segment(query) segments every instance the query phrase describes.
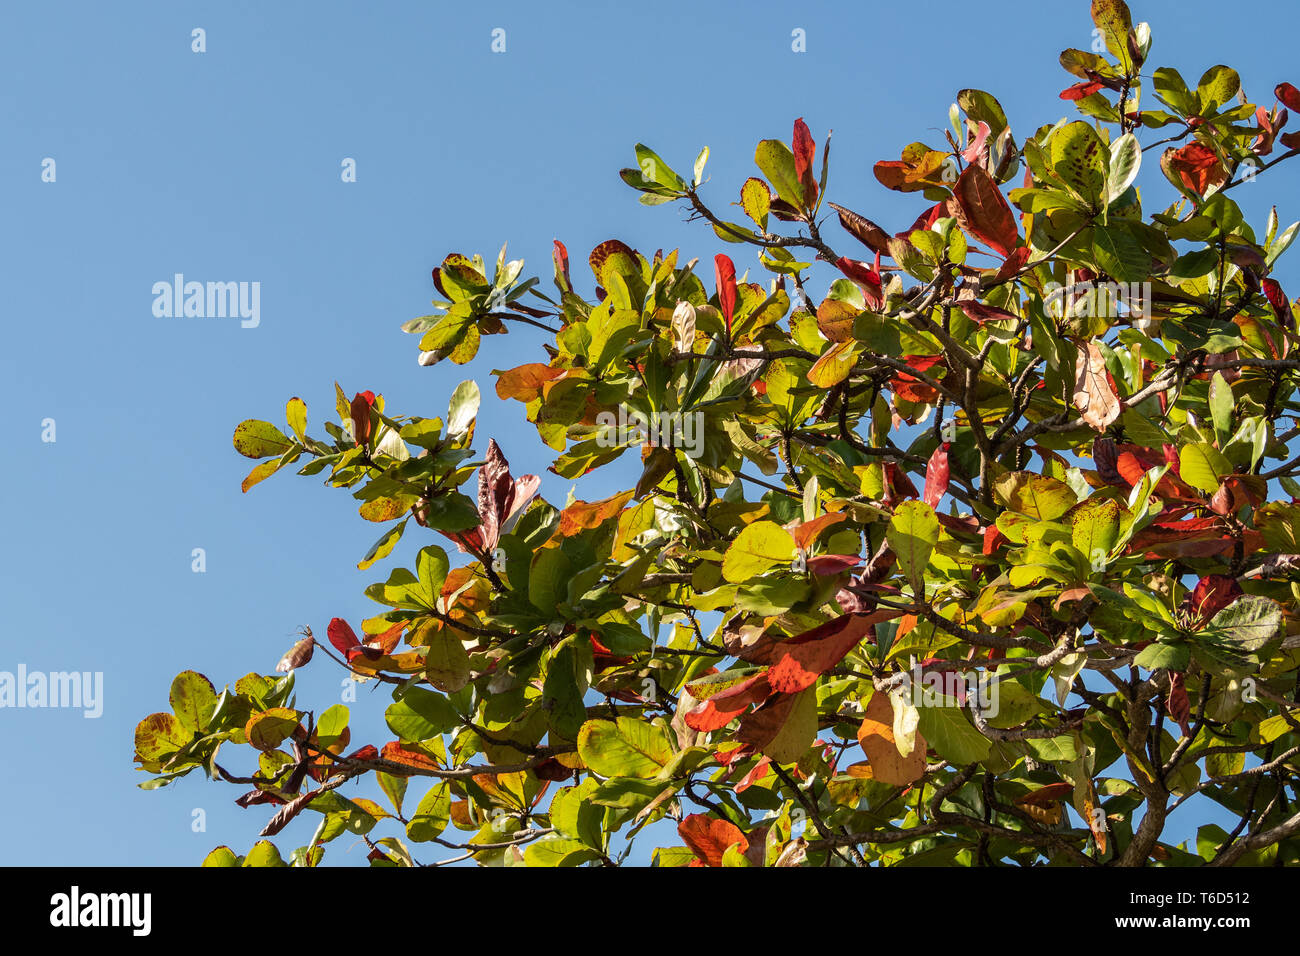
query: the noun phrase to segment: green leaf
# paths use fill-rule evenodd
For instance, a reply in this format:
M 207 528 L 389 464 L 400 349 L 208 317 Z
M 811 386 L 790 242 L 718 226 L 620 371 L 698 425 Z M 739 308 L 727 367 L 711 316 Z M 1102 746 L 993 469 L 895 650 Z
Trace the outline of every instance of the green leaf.
M 246 724 L 245 731 L 249 744 L 259 750 L 270 751 L 275 749 L 292 734 L 299 724 L 299 718 L 296 711 L 283 707 L 273 707 L 253 715 Z
M 366 570 L 375 563 L 389 555 L 400 539 L 405 529 L 408 519 L 404 519 L 387 530 L 370 548 L 357 566 L 359 570 Z
M 1167 643 L 1158 641 L 1152 643 L 1138 654 L 1134 659 L 1134 664 L 1147 670 L 1165 669 L 1175 671 L 1184 671 L 1190 663 L 1190 649 L 1185 642 Z
M 704 169 L 709 157 L 710 151 L 708 145 L 702 148 L 695 161 L 693 171 L 693 181 L 696 186 L 701 185 Z
M 722 576 L 728 583 L 740 583 L 766 571 L 779 564 L 789 565 L 795 556 L 796 546 L 792 535 L 774 521 L 760 520 L 747 525 L 732 542 L 724 554 L 722 564 Z
M 228 847 L 223 845 L 212 850 L 204 859 L 201 866 L 211 868 L 227 868 L 236 867 L 240 865 L 238 856 Z
M 1232 466 L 1219 450 L 1210 444 L 1201 442 L 1187 445 L 1180 449 L 1179 455 L 1180 463 L 1179 474 L 1183 481 L 1197 489 L 1206 492 L 1213 492 L 1219 490 L 1221 477 L 1232 473 Z
M 948 761 L 959 766 L 981 761 L 988 756 L 991 744 L 966 718 L 962 710 L 956 707 L 934 707 L 922 706 L 918 708 L 919 714 L 918 730 L 932 748 Z
M 580 731 L 587 713 L 583 701 L 584 686 L 580 686 L 574 636 L 570 636 L 560 643 L 552 653 L 543 687 L 543 707 L 548 711 L 550 726 L 556 735 L 566 740 L 574 740 Z
M 294 446 L 291 440 L 272 424 L 260 420 L 248 419 L 236 426 L 233 437 L 234 448 L 242 455 L 252 459 L 257 459 L 282 455 Z
M 939 537 L 939 522 L 933 510 L 928 504 L 918 501 L 905 501 L 898 505 L 891 519 L 886 533 L 889 544 L 895 555 L 902 570 L 918 594 L 922 591 L 924 572 Z
M 1231 433 L 1234 408 L 1234 399 L 1232 389 L 1220 371 L 1216 371 L 1211 380 L 1209 390 L 1209 407 L 1216 434 L 1221 442 L 1225 441 Z
M 634 149 L 637 159 L 638 167 L 644 179 L 671 190 L 678 192 L 684 191 L 686 187 L 684 180 L 674 171 L 652 150 L 642 144 L 637 144 Z
M 1130 132 L 1111 143 L 1106 192 L 1107 204 L 1112 203 L 1123 194 L 1136 179 L 1141 163 L 1141 148 L 1134 134 Z
M 742 183 L 741 194 L 741 206 L 745 212 L 762 230 L 766 231 L 771 198 L 770 192 L 766 183 L 754 176 Z
M 1150 256 L 1130 228 L 1121 221 L 1112 221 L 1111 225 L 1095 226 L 1093 252 L 1098 266 L 1104 272 L 1120 282 L 1140 282 L 1149 278 L 1151 266 Z
M 1300 715 L 1300 711 L 1294 711 L 1287 714 L 1278 714 L 1267 718 L 1259 722 L 1256 729 L 1260 744 L 1268 744 L 1281 737 L 1293 732 L 1292 724 L 1288 720 L 1288 716 L 1293 723 Z
M 264 840 L 256 843 L 245 857 L 242 866 L 247 867 L 288 867 L 274 844 Z
M 1232 655 L 1251 657 L 1265 648 L 1280 634 L 1283 616 L 1281 605 L 1271 599 L 1257 595 L 1243 595 L 1217 613 L 1204 630 L 1198 633 L 1197 637 L 1211 642 Z
M 571 573 L 571 564 L 565 552 L 558 548 L 548 548 L 538 552 L 531 563 L 528 580 L 528 599 L 535 608 L 551 615 L 567 595 L 567 588 Z
M 1092 19 L 1101 32 L 1107 49 L 1117 60 L 1121 69 L 1127 76 L 1136 68 L 1129 45 L 1129 37 L 1132 32 L 1131 14 L 1124 0 L 1092 0 L 1091 9 Z
M 418 552 L 416 560 L 416 569 L 418 584 L 408 588 L 408 593 L 415 597 L 430 610 L 436 610 L 441 590 L 449 569 L 449 562 L 447 554 L 441 547 L 431 545 L 423 548 Z
M 472 435 L 473 427 L 480 405 L 480 390 L 474 380 L 467 380 L 460 383 L 453 392 L 450 401 L 446 429 L 449 438 L 454 439 L 467 435 Z
M 1036 759 L 1042 762 L 1053 762 L 1072 761 L 1078 759 L 1078 749 L 1074 736 L 1068 734 L 1049 738 L 1031 738 L 1024 741 L 1026 747 Z
M 1237 94 L 1240 89 L 1240 78 L 1236 71 L 1224 65 L 1217 65 L 1209 68 L 1203 75 L 1198 83 L 1197 96 L 1202 114 L 1207 116 L 1222 111 Z
M 657 775 L 672 758 L 672 748 L 668 738 L 662 730 L 646 722 L 627 717 L 619 717 L 616 721 L 604 720 L 589 720 L 581 727 L 577 740 L 578 752 L 584 763 L 594 772 L 604 777 L 632 777 L 648 779 Z
M 555 836 L 548 836 L 528 845 L 524 853 L 525 864 L 530 867 L 559 867 L 576 866 L 600 857 L 596 852 L 579 841 L 565 837 Z
M 442 781 L 431 788 L 421 800 L 415 813 L 406 826 L 407 837 L 414 842 L 429 842 L 442 834 L 450 819 L 450 787 L 448 781 Z
M 448 626 L 436 630 L 430 627 L 425 638 L 428 648 L 425 673 L 430 683 L 439 689 L 451 693 L 459 691 L 468 683 L 470 671 L 468 654 L 462 642 Z
M 388 726 L 401 741 L 417 743 L 452 731 L 462 723 L 461 718 L 450 701 L 445 695 L 417 686 L 410 686 L 385 712 L 385 719 Z

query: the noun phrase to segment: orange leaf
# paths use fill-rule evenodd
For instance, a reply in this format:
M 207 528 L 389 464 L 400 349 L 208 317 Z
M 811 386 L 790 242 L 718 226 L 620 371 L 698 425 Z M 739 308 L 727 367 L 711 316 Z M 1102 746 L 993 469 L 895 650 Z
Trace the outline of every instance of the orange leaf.
M 814 684 L 820 675 L 838 663 L 866 636 L 874 633 L 870 622 L 865 616 L 845 614 L 798 636 L 782 642 L 775 647 L 772 655 L 773 663 L 767 676 L 773 690 L 793 694 Z
M 395 763 L 426 770 L 435 770 L 439 767 L 433 760 L 424 754 L 404 748 L 399 741 L 392 741 L 383 746 L 380 756 L 385 760 Z M 398 776 L 401 772 L 394 771 Z
M 907 757 L 903 757 L 898 749 L 893 731 L 893 706 L 889 694 L 877 691 L 873 694 L 866 708 L 863 721 L 858 732 L 858 740 L 869 762 L 871 778 L 896 786 L 907 786 L 921 777 L 925 772 L 927 743 L 917 731 L 913 749 Z M 864 775 L 859 770 L 854 776 Z
M 679 834 L 685 843 L 705 865 L 717 867 L 722 865 L 722 857 L 729 846 L 739 843 L 742 853 L 748 850 L 749 844 L 743 832 L 733 824 L 725 820 L 712 818 L 702 814 L 691 814 L 681 821 L 678 827 Z
M 563 376 L 566 371 L 538 363 L 530 363 L 509 370 L 497 372 L 498 378 L 495 390 L 501 399 L 513 398 L 525 403 L 533 402 L 540 396 L 542 387 L 547 382 Z
M 633 496 L 633 491 L 626 491 L 596 502 L 576 501 L 562 512 L 560 517 L 559 534 L 563 537 L 571 537 L 585 530 L 594 528 L 618 514 Z

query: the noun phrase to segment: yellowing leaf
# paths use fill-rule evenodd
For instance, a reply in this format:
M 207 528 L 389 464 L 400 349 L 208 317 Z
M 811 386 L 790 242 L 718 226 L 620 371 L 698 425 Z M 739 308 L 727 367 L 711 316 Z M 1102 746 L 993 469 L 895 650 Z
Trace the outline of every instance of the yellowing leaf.
M 833 345 L 817 359 L 806 375 L 811 383 L 822 388 L 830 388 L 847 378 L 856 364 L 860 349 L 860 344 L 850 338 Z
M 1077 496 L 1063 481 L 1027 472 L 1008 472 L 994 481 L 994 489 L 997 496 L 1008 507 L 1022 515 L 1042 521 L 1051 521 L 1063 515 L 1077 503 Z
M 243 456 L 254 459 L 282 455 L 292 447 L 292 442 L 277 428 L 268 422 L 250 419 L 240 423 L 234 431 L 233 442 L 235 449 Z
M 1205 443 L 1195 443 L 1184 446 L 1179 453 L 1180 464 L 1179 474 L 1183 481 L 1197 489 L 1206 492 L 1218 491 L 1221 477 L 1232 473 L 1232 466 L 1222 453 L 1212 445 Z
M 795 554 L 795 542 L 790 533 L 772 521 L 759 520 L 745 527 L 730 545 L 724 555 L 722 565 L 722 576 L 728 583 L 740 583 L 768 570 L 775 565 L 792 562 Z
M 644 721 L 620 716 L 616 721 L 604 720 L 590 720 L 583 725 L 578 735 L 577 746 L 579 754 L 588 768 L 603 777 L 635 777 L 646 779 L 656 776 L 672 758 L 673 752 L 668 737 L 658 728 Z

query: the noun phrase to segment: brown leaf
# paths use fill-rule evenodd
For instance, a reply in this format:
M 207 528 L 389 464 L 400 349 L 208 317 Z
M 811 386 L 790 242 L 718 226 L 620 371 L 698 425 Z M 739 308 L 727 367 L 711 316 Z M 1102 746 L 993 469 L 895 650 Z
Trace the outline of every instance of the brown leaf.
M 826 203 L 837 212 L 841 226 L 875 253 L 882 255 L 889 255 L 888 236 L 881 227 L 869 219 L 851 210 L 831 202 Z
M 1098 432 L 1104 432 L 1108 426 L 1118 418 L 1121 412 L 1121 402 L 1111 385 L 1107 375 L 1104 357 L 1096 344 L 1090 340 L 1079 345 L 1076 367 L 1076 379 L 1073 400 L 1085 422 Z

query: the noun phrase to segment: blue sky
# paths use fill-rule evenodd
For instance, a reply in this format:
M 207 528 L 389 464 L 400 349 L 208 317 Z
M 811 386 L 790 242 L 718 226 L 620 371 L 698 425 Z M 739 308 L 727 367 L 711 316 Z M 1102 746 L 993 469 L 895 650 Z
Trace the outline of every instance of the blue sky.
M 312 432 L 333 412 L 333 385 L 384 392 L 390 411 L 437 416 L 457 382 L 475 376 L 485 392 L 478 444 L 495 435 L 518 473 L 543 472 L 550 459 L 518 405 L 496 401 L 488 372 L 536 359 L 543 332 L 491 337 L 470 367 L 421 368 L 401 322 L 429 311 L 430 271 L 450 250 L 493 257 L 504 241 L 532 274 L 548 276 L 551 239 L 567 242 L 579 277 L 589 248 L 614 236 L 646 252 L 680 246 L 686 258 L 734 250 L 671 207 L 645 208 L 615 174 L 641 140 L 683 171 L 707 143 L 714 208 L 733 201 L 761 137 L 789 137 L 793 118 L 804 116 L 819 141 L 834 127 L 830 196 L 895 230 L 913 221 L 921 203 L 878 186 L 870 168 L 916 139 L 938 143 L 955 90 L 972 85 L 997 95 L 1018 137 L 1071 111 L 1056 93 L 1072 81 L 1055 62 L 1058 51 L 1092 42 L 1086 1 L 981 4 L 920 1 L 904 4 L 663 2 L 656 4 L 251 3 L 7 4 L 0 10 L 0 277 L 5 289 L 7 403 L 0 586 L 8 619 L 0 640 L 0 669 L 103 671 L 105 712 L 93 721 L 72 710 L 0 710 L 7 782 L 0 786 L 0 815 L 8 822 L 0 863 L 193 864 L 218 843 L 249 847 L 266 813 L 235 808 L 236 790 L 191 777 L 164 791 L 141 792 L 131 758 L 134 723 L 162 708 L 174 673 L 194 667 L 220 685 L 256 668 L 270 672 L 300 625 L 373 614 L 362 588 L 388 573 L 355 565 L 377 534 L 347 495 L 286 473 L 242 496 L 238 484 L 251 465 L 230 447 L 233 425 L 250 416 L 280 421 L 290 395 L 307 401 Z M 1191 82 L 1215 62 L 1237 67 L 1253 100 L 1268 104 L 1291 64 L 1296 8 L 1285 1 L 1253 3 L 1234 20 L 1220 4 L 1166 0 L 1132 5 L 1154 30 L 1151 65 L 1176 65 Z M 260 320 L 155 318 L 151 287 L 179 272 L 194 280 L 260 282 Z M 299 673 L 300 701 L 337 701 L 337 672 L 323 660 Z M 385 694 L 353 705 L 355 741 L 383 743 Z M 1300 217 L 1293 169 L 1267 173 L 1283 224 Z M 1249 186 L 1234 193 L 1259 228 L 1268 206 Z M 542 493 L 562 502 L 570 484 L 546 474 Z M 342 837 L 329 848 L 334 861 L 365 856 Z M 616 490 L 615 474 L 580 495 L 591 500 Z M 408 539 L 389 561 L 400 564 L 427 540 Z M 340 182 L 343 159 L 356 159 L 357 183 Z M 205 548 L 207 572 L 191 572 L 191 549 Z M 191 52 L 192 29 L 206 30 L 206 53 Z M 206 810 L 207 832 L 191 832 L 193 809 Z M 791 52 L 794 29 L 805 30 L 807 53 Z M 493 29 L 505 29 L 506 52 L 491 52 Z M 43 159 L 56 161 L 56 182 L 41 182 Z M 56 420 L 56 442 L 40 440 L 45 418 Z

